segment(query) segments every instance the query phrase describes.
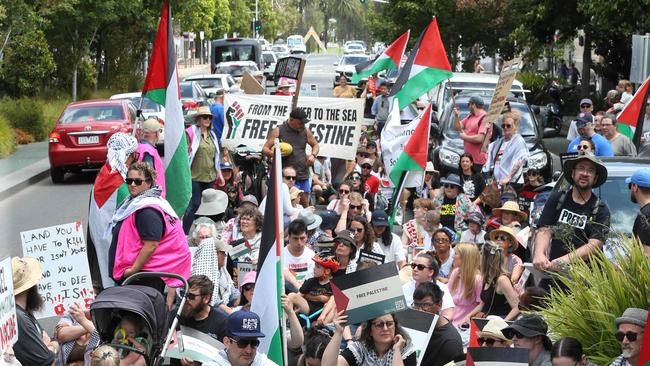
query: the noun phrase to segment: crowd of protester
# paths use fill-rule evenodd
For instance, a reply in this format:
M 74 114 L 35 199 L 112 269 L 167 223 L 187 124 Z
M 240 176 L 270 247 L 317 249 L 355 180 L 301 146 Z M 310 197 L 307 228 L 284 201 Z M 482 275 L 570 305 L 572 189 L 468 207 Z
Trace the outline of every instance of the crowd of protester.
M 305 125 L 309 122 L 301 109 L 292 111 L 288 123 L 272 131 L 262 153 L 273 156 L 272 138 L 290 142 L 293 153 L 283 158 L 281 201 L 284 211 L 285 244 L 281 252 L 286 293 L 281 304 L 287 319 L 288 365 L 416 365 L 416 348 L 394 314 L 383 315 L 359 324 L 347 324 L 347 315 L 337 311 L 330 280 L 387 263 L 395 263 L 408 307 L 438 315 L 434 332 L 424 351 L 422 365 L 443 365 L 463 358 L 472 317 L 491 319 L 477 335 L 480 346 L 528 348 L 530 365 L 588 365 L 581 343 L 567 336 L 552 344 L 545 319 L 530 312 L 531 301 L 542 307 L 548 290 L 558 284 L 536 280 L 523 265 L 531 262 L 538 271 L 557 270 L 601 248 L 609 226 L 609 209 L 590 192 L 606 180 L 607 169 L 595 156 L 602 155 L 611 137 L 593 138 L 594 119 L 587 107 L 592 101 L 582 100 L 585 111 L 576 118 L 577 134 L 571 144 L 580 154 L 563 165 L 563 174 L 572 187 L 568 192 L 553 192 L 538 170 L 527 167 L 528 150 L 517 130 L 519 117 L 515 112 L 503 115 L 503 136 L 491 143 L 486 153 L 475 147 L 489 131 L 476 124 L 485 113 L 482 98 L 470 98 L 470 117 L 456 122 L 467 151 L 459 159 L 458 172 L 441 177 L 432 161 L 427 162 L 422 186 L 407 189 L 400 202 L 389 202 L 392 191 L 382 159 L 379 129 L 383 128 L 382 96 L 387 96 L 388 84 L 381 85 L 372 112 L 377 114 L 376 127 L 364 131 L 355 160 L 343 161 L 342 179 L 333 179 L 334 159 L 318 157 L 318 145 Z M 266 356 L 256 350 L 262 334 L 258 315 L 250 311 L 257 275 L 254 270 L 239 274 L 240 264 L 257 265 L 267 198 L 247 194 L 241 171 L 228 152 L 222 150 L 211 124 L 214 117 L 208 108 L 200 110 L 188 132 L 192 180 L 192 198 L 187 212 L 180 219 L 165 200 L 156 179 L 160 173 L 152 165 L 130 159 L 130 149 L 122 154 L 130 196 L 113 219 L 112 277 L 119 283 L 136 272 L 159 271 L 178 273 L 188 279 L 188 292 L 177 293 L 178 284 L 170 279 L 140 282 L 166 294 L 166 305 L 173 309 L 182 295 L 185 299 L 179 323 L 217 338 L 225 347 L 209 365 L 271 365 Z M 59 321 L 52 339 L 40 328 L 33 315 L 42 306 L 37 288 L 41 275 L 39 264 L 27 258 L 13 258 L 14 285 L 20 337 L 13 350 L 22 365 L 76 364 L 105 365 L 142 365 L 145 359 L 136 352 L 98 346 L 97 331 L 81 307 L 75 307 Z M 613 322 L 623 352 L 611 365 L 637 364 L 648 310 L 629 308 Z M 144 346 L 139 336 L 145 324 L 125 312 L 118 325 L 123 341 L 139 351 Z M 630 189 L 640 195 L 650 191 L 650 171 L 641 171 L 630 179 Z M 573 231 L 573 247 L 566 246 L 551 230 L 561 219 Z M 578 224 L 558 218 L 561 211 L 590 217 L 589 222 Z M 540 193 L 548 199 L 539 219 L 530 216 Z M 617 122 L 608 114 L 599 120 L 602 129 Z M 171 365 L 198 365 L 189 359 L 172 359 Z M 341 97 L 353 96 L 345 83 L 338 90 Z M 375 254 L 376 261 L 361 256 L 362 251 Z M 396 205 L 398 214 L 395 222 L 391 216 Z

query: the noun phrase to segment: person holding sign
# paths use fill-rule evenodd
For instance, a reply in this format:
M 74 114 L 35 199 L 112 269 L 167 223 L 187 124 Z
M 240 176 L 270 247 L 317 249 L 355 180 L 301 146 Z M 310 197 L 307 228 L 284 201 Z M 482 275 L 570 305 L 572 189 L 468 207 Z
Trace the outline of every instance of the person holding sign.
M 138 162 L 131 165 L 128 169 L 126 181 L 130 195 L 117 210 L 112 219 L 110 227 L 113 231 L 113 239 L 109 253 L 109 266 L 112 270 L 112 278 L 120 283 L 133 274 L 143 271 L 150 272 L 168 272 L 178 274 L 186 278 L 190 276 L 191 255 L 180 219 L 171 206 L 161 195 L 160 187 L 154 186 L 156 172 L 149 164 Z M 173 304 L 175 288 L 181 286 L 181 281 L 168 278 L 154 278 L 138 283 L 158 289 L 162 293 L 166 284 L 170 289 L 167 300 L 168 305 Z
M 18 333 L 18 339 L 13 348 L 17 359 L 22 365 L 39 366 L 48 366 L 54 363 L 60 348 L 58 342 L 51 340 L 35 318 L 34 313 L 39 311 L 43 306 L 43 299 L 39 293 L 37 286 L 42 276 L 42 268 L 40 262 L 34 257 L 13 257 L 12 262 L 12 271 Z
M 308 197 L 311 190 L 311 180 L 309 176 L 309 167 L 313 165 L 315 160 L 319 153 L 319 145 L 310 129 L 305 127 L 309 120 L 305 111 L 299 108 L 295 108 L 291 112 L 288 120 L 271 131 L 262 149 L 262 153 L 269 158 L 273 157 L 273 148 L 276 137 L 282 142 L 290 144 L 293 148 L 291 154 L 282 158 L 282 167 L 292 166 L 296 172 L 296 177 L 295 186 L 304 192 L 301 196 L 301 204 L 304 208 L 308 206 Z M 306 152 L 306 145 L 311 146 L 311 152 L 308 156 Z
M 482 151 L 483 141 L 491 136 L 491 131 L 487 125 L 482 123 L 487 113 L 484 109 L 484 102 L 482 98 L 478 96 L 472 96 L 469 101 L 468 105 L 470 114 L 461 121 L 459 117 L 460 111 L 456 106 L 453 111 L 454 115 L 454 128 L 461 133 L 459 135 L 464 143 L 464 151 L 471 154 L 473 158 L 475 166 L 475 171 L 481 171 L 482 167 L 487 161 L 487 153 Z
M 405 330 L 400 327 L 394 314 L 387 314 L 364 322 L 359 340 L 351 342 L 339 355 L 339 347 L 347 320 L 347 316 L 342 311 L 334 318 L 335 332 L 324 352 L 321 365 L 328 366 L 395 365 L 416 365 L 416 353 Z

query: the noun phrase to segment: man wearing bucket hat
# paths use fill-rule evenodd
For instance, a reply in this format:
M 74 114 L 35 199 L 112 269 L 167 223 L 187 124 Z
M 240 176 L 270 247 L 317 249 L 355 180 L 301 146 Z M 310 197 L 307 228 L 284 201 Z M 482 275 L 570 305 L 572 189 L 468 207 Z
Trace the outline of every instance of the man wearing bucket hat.
M 592 189 L 601 186 L 607 179 L 607 168 L 597 159 L 592 155 L 581 155 L 576 158 L 568 160 L 564 163 L 563 170 L 564 176 L 571 185 L 567 192 L 558 191 L 551 195 L 545 205 L 539 221 L 539 228 L 536 232 L 533 262 L 536 268 L 540 270 L 552 269 L 556 270 L 566 264 L 586 258 L 601 248 L 609 231 L 610 221 L 610 212 L 606 204 L 593 194 Z M 567 230 L 550 230 L 554 227 Z M 566 235 L 554 235 L 561 231 Z M 570 240 L 567 244 L 562 240 Z
M 615 324 L 617 327 L 617 331 L 615 334 L 616 339 L 621 343 L 622 353 L 609 366 L 627 366 L 640 364 L 639 360 L 641 352 L 648 315 L 648 311 L 640 308 L 628 308 L 623 312 L 622 316 L 615 319 Z
M 165 182 L 165 171 L 163 162 L 157 150 L 156 145 L 159 139 L 161 130 L 162 131 L 159 120 L 156 118 L 150 117 L 143 122 L 142 129 L 143 134 L 136 150 L 138 161 L 143 161 L 151 166 L 155 169 L 157 174 L 156 181 L 156 185 L 162 188 L 162 197 L 166 197 Z
M 466 217 L 465 221 L 468 227 L 467 230 L 463 231 L 461 234 L 459 242 L 466 242 L 475 243 L 479 245 L 479 246 L 485 243 L 485 237 L 486 233 L 483 227 L 485 219 L 482 213 L 478 212 L 472 212 Z
M 459 176 L 455 174 L 451 174 L 440 181 L 443 187 L 442 192 L 433 198 L 433 206 L 440 209 L 440 223 L 454 232 L 461 232 L 467 228 L 465 219 L 470 213 L 479 210 L 463 192 L 463 187 L 461 184 Z
M 262 150 L 263 154 L 270 158 L 273 158 L 273 147 L 276 138 L 291 145 L 294 148 L 291 154 L 282 158 L 282 167 L 292 166 L 296 172 L 296 177 L 295 186 L 304 191 L 300 202 L 303 207 L 308 207 L 307 199 L 311 190 L 311 180 L 309 176 L 309 167 L 313 165 L 316 158 L 319 154 L 319 145 L 311 131 L 306 125 L 309 121 L 306 112 L 300 108 L 295 108 L 291 112 L 288 120 L 279 126 L 274 128 L 269 134 Z M 311 147 L 311 151 L 309 155 L 306 154 L 306 148 L 307 144 Z
M 18 334 L 18 340 L 13 346 L 14 352 L 18 361 L 23 365 L 49 366 L 53 363 L 59 350 L 59 344 L 55 341 L 51 341 L 48 335 L 42 329 L 33 314 L 43 307 L 43 300 L 38 291 L 37 285 L 42 277 L 42 268 L 40 262 L 34 257 L 13 257 L 12 262 L 12 270 Z
M 539 315 L 525 315 L 515 321 L 509 326 L 501 330 L 505 337 L 512 340 L 515 348 L 529 348 L 529 365 L 534 366 L 552 366 L 551 357 L 551 353 L 552 343 L 550 339 L 547 335 L 548 328 L 546 323 Z
M 230 314 L 227 320 L 227 335 L 222 339 L 225 349 L 218 352 L 212 362 L 202 364 L 205 366 L 266 366 L 277 365 L 264 354 L 256 351 L 260 343 L 259 338 L 264 338 L 265 334 L 261 332 L 261 323 L 260 318 L 256 313 L 246 310 L 240 310 Z
M 190 202 L 183 218 L 183 227 L 186 233 L 189 231 L 191 225 L 194 220 L 195 213 L 201 202 L 201 197 L 203 190 L 213 187 L 217 179 L 220 185 L 224 185 L 225 183 L 220 167 L 220 163 L 221 157 L 219 143 L 217 137 L 212 128 L 212 120 L 213 116 L 208 106 L 201 106 L 193 117 L 196 123 L 186 129 L 186 134 L 188 139 L 189 151 L 189 159 L 192 183 L 192 194 Z
M 638 203 L 640 207 L 640 210 L 635 220 L 632 232 L 636 236 L 638 237 L 640 242 L 644 247 L 646 255 L 650 257 L 650 169 L 644 168 L 636 171 L 631 177 L 626 179 L 626 183 L 628 184 L 631 194 L 631 199 L 633 203 Z

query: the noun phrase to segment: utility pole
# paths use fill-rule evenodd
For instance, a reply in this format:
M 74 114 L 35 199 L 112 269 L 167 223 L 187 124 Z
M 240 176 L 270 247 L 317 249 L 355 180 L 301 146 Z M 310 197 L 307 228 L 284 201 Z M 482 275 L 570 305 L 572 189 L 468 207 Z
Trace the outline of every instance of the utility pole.
M 258 39 L 259 39 L 259 32 L 257 28 L 257 25 L 259 21 L 258 1 L 259 0 L 255 0 L 255 22 L 254 24 L 256 25 L 254 30 L 255 38 Z

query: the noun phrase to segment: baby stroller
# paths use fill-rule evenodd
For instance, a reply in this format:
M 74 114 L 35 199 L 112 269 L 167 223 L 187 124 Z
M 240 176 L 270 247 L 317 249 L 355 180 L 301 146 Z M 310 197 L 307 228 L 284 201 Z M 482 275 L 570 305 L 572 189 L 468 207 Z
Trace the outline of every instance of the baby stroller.
M 90 312 L 100 339 L 100 345 L 108 345 L 120 350 L 124 350 L 142 355 L 145 360 L 146 365 L 162 365 L 163 357 L 171 340 L 173 332 L 177 325 L 179 317 L 185 301 L 184 295 L 188 289 L 187 281 L 182 277 L 176 274 L 156 272 L 142 272 L 133 275 L 125 280 L 122 286 L 107 288 L 98 295 L 90 307 Z M 168 311 L 163 294 L 151 287 L 129 284 L 146 277 L 164 277 L 178 279 L 183 283 L 184 288 L 181 292 L 183 295 L 176 313 Z M 145 347 L 145 351 L 141 351 L 134 347 L 127 344 L 115 342 L 116 330 L 125 314 L 131 317 L 137 317 L 143 326 L 138 335 Z

